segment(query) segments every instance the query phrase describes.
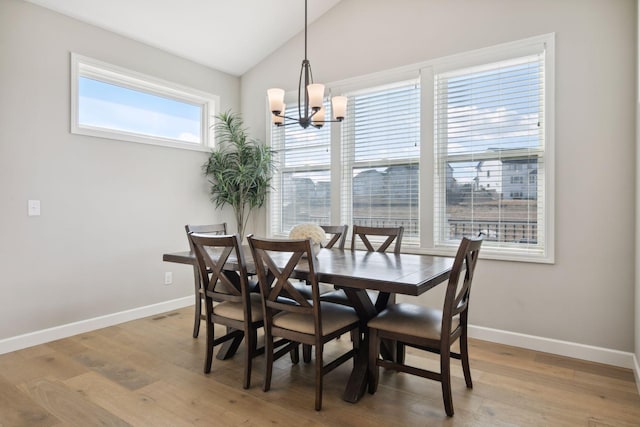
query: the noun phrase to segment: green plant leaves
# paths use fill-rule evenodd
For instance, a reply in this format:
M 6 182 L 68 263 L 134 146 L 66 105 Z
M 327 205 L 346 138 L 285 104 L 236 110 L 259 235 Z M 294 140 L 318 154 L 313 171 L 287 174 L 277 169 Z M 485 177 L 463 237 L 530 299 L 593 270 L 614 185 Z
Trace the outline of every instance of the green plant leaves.
M 253 209 L 261 207 L 265 203 L 274 167 L 274 153 L 270 148 L 256 139 L 250 137 L 239 114 L 228 111 L 215 116 L 217 120 L 214 126 L 216 137 L 216 148 L 212 151 L 208 160 L 203 166 L 204 174 L 209 178 L 212 201 L 218 209 L 227 204 L 233 208 L 237 223 L 239 233 L 243 236 L 246 220 Z

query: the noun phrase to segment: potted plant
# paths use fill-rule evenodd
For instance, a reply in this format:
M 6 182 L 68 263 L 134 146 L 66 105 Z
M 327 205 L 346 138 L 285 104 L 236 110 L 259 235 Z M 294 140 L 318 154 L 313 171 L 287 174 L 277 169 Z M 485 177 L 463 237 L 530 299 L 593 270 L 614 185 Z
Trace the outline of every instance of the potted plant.
M 214 126 L 216 138 L 216 147 L 211 153 L 208 160 L 203 166 L 204 173 L 209 179 L 211 197 L 217 209 L 227 204 L 232 207 L 236 220 L 238 233 L 243 237 L 247 220 L 254 209 L 259 208 L 264 204 L 274 168 L 274 153 L 268 146 L 249 136 L 242 119 L 238 113 L 227 111 L 216 116 L 216 122 Z

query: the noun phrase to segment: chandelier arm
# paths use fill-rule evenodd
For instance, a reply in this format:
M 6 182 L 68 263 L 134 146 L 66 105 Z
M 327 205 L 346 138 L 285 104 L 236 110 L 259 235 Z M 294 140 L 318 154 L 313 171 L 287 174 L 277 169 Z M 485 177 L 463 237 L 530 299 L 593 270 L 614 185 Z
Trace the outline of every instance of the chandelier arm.
M 289 117 L 287 116 L 279 116 L 277 117 L 282 117 L 286 119 L 286 120 L 290 120 L 290 122 L 277 125 L 280 126 L 292 124 L 300 124 L 300 122 L 298 119 Z M 328 120 L 324 120 L 320 123 L 340 123 L 344 120 L 330 119 L 332 120 L 326 119 Z
M 285 127 L 293 125 L 300 125 L 299 121 L 295 119 L 291 120 L 291 121 L 279 124 L 276 124 L 276 127 Z
M 300 119 L 296 118 L 282 114 L 276 115 L 278 114 L 274 114 L 275 118 L 276 117 L 282 118 L 290 120 L 299 121 L 299 120 Z

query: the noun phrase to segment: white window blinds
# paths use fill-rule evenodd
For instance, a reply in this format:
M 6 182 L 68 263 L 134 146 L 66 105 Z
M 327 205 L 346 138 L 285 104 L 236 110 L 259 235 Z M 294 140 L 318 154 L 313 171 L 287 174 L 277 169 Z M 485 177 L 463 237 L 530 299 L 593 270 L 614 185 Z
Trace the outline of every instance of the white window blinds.
M 278 160 L 273 180 L 273 188 L 270 198 L 271 232 L 274 235 L 287 235 L 290 229 L 297 224 L 304 223 L 330 224 L 330 166 L 330 123 L 325 123 L 321 129 L 311 127 L 304 129 L 297 124 L 280 127 L 271 127 L 271 143 Z M 297 118 L 298 113 L 297 106 L 287 107 L 286 115 Z M 330 103 L 325 103 L 327 118 L 330 113 Z
M 342 204 L 341 211 L 342 222 L 358 225 L 381 227 L 405 226 L 403 243 L 417 243 L 419 238 L 418 197 L 420 142 L 420 88 L 417 79 L 386 86 L 378 87 L 348 95 L 348 118 L 342 125 L 342 155 L 343 163 L 341 195 Z
M 436 247 L 457 245 L 462 236 L 485 234 L 485 246 L 497 251 L 504 250 L 543 255 L 545 247 L 545 132 L 544 109 L 545 77 L 544 50 L 539 53 L 509 60 L 435 74 L 434 89 L 436 182 L 434 189 L 434 243 Z

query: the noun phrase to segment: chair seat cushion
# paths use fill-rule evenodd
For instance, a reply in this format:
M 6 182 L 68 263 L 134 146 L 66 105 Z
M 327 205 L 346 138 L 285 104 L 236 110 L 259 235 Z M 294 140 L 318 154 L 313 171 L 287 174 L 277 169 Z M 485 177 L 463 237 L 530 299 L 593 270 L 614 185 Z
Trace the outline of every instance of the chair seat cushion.
M 326 335 L 334 332 L 359 320 L 353 308 L 321 301 L 320 305 L 322 312 L 321 316 L 322 320 L 322 332 Z M 315 334 L 314 318 L 312 314 L 296 313 L 285 312 L 274 316 L 273 321 L 273 325 L 280 328 L 287 329 L 311 335 Z
M 224 317 L 240 321 L 244 321 L 244 312 L 242 303 L 236 302 L 225 301 L 215 305 L 213 309 L 213 314 Z M 260 293 L 250 293 L 251 311 L 251 321 L 256 322 L 263 319 L 263 313 Z
M 381 330 L 413 336 L 428 339 L 440 340 L 441 336 L 442 316 L 443 311 L 414 304 L 404 303 L 392 304 L 367 323 L 369 328 Z M 459 316 L 455 316 L 452 320 L 452 331 L 459 326 Z
M 311 286 L 304 281 L 292 281 L 292 285 L 305 299 L 312 300 L 312 290 Z M 319 294 L 322 295 L 331 292 L 334 288 L 330 285 L 319 283 Z
M 337 304 L 346 305 L 350 306 L 351 304 L 345 292 L 341 289 L 338 289 L 322 294 L 320 300 L 331 302 Z M 375 303 L 378 297 L 378 291 L 368 290 L 366 292 L 373 303 Z

